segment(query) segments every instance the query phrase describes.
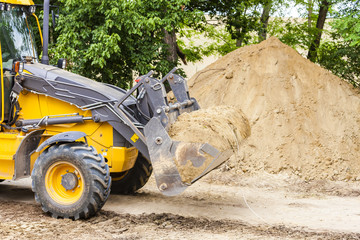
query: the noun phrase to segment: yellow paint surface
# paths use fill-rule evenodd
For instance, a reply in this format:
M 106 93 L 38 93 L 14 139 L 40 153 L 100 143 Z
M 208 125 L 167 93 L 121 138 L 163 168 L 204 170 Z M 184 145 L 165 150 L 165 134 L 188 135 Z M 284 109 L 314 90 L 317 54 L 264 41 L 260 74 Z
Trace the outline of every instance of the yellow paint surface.
M 25 5 L 29 6 L 31 5 L 35 5 L 33 1 L 31 0 L 0 0 L 0 2 L 5 3 L 17 5 Z

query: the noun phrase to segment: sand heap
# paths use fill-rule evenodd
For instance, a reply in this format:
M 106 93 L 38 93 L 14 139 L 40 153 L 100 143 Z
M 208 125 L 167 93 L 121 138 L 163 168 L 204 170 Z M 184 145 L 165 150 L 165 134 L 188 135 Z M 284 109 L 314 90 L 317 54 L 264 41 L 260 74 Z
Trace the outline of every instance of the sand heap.
M 169 131 L 170 137 L 174 140 L 193 143 L 208 143 L 222 152 L 228 150 L 233 150 L 235 153 L 242 141 L 250 135 L 250 131 L 249 122 L 240 109 L 229 106 L 215 106 L 206 109 L 202 109 L 193 112 L 180 115 L 176 122 L 171 127 Z M 208 155 L 205 163 L 199 167 L 194 167 L 192 162 L 181 155 L 186 155 L 186 152 L 191 150 L 186 151 L 180 147 L 178 147 L 177 157 L 175 161 L 183 181 L 189 183 L 203 172 L 214 158 Z
M 190 91 L 203 108 L 220 105 L 228 105 L 241 108 L 249 120 L 252 134 L 228 164 L 229 169 L 238 173 L 264 171 L 272 173 L 292 173 L 307 179 L 360 180 L 360 100 L 358 92 L 349 84 L 304 58 L 293 49 L 281 42 L 277 38 L 273 37 L 259 44 L 244 47 L 230 53 L 198 73 L 189 81 Z

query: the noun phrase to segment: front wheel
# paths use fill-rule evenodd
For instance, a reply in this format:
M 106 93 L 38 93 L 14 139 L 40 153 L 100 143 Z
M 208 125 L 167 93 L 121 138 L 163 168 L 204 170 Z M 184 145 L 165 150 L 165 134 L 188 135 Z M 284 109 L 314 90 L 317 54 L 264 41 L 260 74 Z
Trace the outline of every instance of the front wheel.
M 32 173 L 32 189 L 35 194 L 36 201 L 40 203 L 44 212 L 50 213 L 55 218 L 86 219 L 96 214 L 102 207 L 105 203 L 109 195 L 110 191 L 111 180 L 108 166 L 101 155 L 97 154 L 96 150 L 84 143 L 75 142 L 73 143 L 58 144 L 50 147 L 43 152 L 36 161 Z

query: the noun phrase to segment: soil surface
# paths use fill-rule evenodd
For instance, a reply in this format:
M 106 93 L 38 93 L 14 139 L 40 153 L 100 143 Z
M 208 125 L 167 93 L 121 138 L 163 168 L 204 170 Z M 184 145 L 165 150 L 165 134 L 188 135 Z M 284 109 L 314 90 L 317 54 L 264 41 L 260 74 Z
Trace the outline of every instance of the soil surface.
M 214 159 L 211 155 L 200 153 L 195 144 L 191 145 L 187 148 L 187 143 L 202 143 L 209 143 L 218 150 L 222 152 L 228 150 L 231 152 L 237 152 L 239 147 L 243 140 L 247 138 L 250 134 L 250 127 L 248 121 L 240 109 L 229 106 L 218 106 L 210 108 L 197 110 L 190 113 L 185 113 L 179 116 L 177 120 L 171 127 L 169 131 L 170 136 L 174 141 L 183 141 L 177 148 L 175 155 L 175 161 L 181 177 L 184 182 L 190 183 L 204 171 Z M 224 161 L 229 159 L 225 158 Z
M 175 197 L 164 197 L 156 188 L 154 178 L 137 194 L 128 196 L 118 195 L 111 195 L 104 207 L 95 217 L 87 220 L 74 221 L 67 219 L 55 219 L 43 213 L 39 205 L 34 202 L 29 179 L 13 182 L 6 181 L 0 184 L 0 233 L 1 239 L 157 239 L 360 239 L 360 187 L 358 183 L 332 182 L 327 181 L 315 182 L 306 182 L 283 175 L 276 175 L 264 174 L 257 176 L 245 176 L 239 177 L 217 170 L 187 189 L 183 194 Z M 212 178 L 217 178 L 222 175 L 222 185 L 214 184 Z

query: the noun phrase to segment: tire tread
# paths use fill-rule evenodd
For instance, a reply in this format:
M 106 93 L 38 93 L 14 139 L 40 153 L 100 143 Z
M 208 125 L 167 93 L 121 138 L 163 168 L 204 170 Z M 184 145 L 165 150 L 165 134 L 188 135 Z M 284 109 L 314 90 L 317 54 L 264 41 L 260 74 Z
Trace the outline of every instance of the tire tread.
M 50 213 L 51 216 L 55 218 L 70 218 L 75 220 L 88 218 L 95 215 L 102 207 L 105 203 L 110 193 L 111 179 L 108 165 L 106 164 L 102 155 L 98 154 L 94 148 L 79 142 L 75 142 L 73 143 L 67 143 L 52 145 L 43 152 L 35 162 L 32 174 L 32 189 L 35 196 L 35 200 L 41 204 L 42 208 L 45 213 Z M 46 192 L 41 191 L 39 184 L 42 177 L 42 167 L 47 160 L 52 156 L 56 154 L 61 154 L 62 152 L 75 154 L 77 156 L 82 160 L 90 173 L 92 185 L 91 189 L 81 209 L 77 209 L 71 214 L 61 212 L 61 209 L 55 210 L 56 208 L 52 206 L 48 206 L 49 201 L 44 201 Z
M 123 194 L 132 194 L 134 193 L 145 185 L 149 179 L 152 173 L 152 166 L 150 161 L 142 156 L 140 153 L 135 163 L 133 168 L 129 170 L 127 174 L 121 179 L 118 181 L 113 181 L 112 184 L 111 191 L 112 193 Z

